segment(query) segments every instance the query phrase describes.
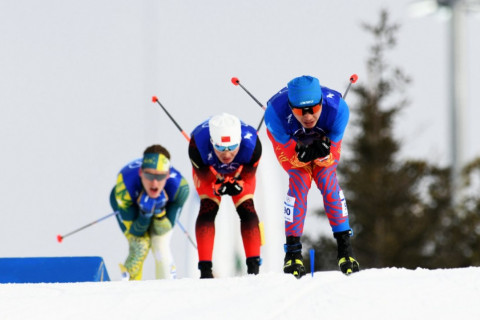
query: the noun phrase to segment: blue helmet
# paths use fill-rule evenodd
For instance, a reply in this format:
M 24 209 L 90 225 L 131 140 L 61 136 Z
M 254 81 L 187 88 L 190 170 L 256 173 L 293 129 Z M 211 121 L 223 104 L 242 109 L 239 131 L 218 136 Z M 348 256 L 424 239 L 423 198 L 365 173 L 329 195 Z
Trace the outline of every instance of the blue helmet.
M 306 107 L 311 107 L 321 102 L 322 96 L 322 92 L 319 81 L 317 78 L 310 76 L 303 76 L 292 79 L 287 85 L 288 89 L 288 98 L 291 106 L 299 108 Z

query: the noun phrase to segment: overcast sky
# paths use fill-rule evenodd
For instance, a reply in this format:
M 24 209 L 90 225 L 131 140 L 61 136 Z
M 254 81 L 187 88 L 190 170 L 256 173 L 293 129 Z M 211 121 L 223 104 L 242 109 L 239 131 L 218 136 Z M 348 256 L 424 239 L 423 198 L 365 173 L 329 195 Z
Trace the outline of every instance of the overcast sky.
M 112 218 L 68 238 L 61 244 L 55 243 L 55 235 L 69 232 L 109 213 L 108 195 L 116 180 L 116 174 L 127 162 L 141 155 L 146 147 L 157 142 L 171 150 L 173 163 L 191 182 L 191 167 L 188 159 L 186 141 L 159 107 L 150 101 L 155 94 L 185 131 L 189 132 L 198 124 L 213 114 L 229 111 L 253 126 L 258 126 L 263 111 L 238 87 L 231 85 L 230 78 L 236 76 L 263 104 L 292 78 L 304 74 L 317 75 L 321 84 L 343 92 L 352 73 L 358 73 L 360 83 L 368 84 L 365 63 L 373 38 L 361 26 L 362 22 L 377 23 L 381 7 L 391 12 L 392 21 L 399 23 L 398 46 L 388 57 L 393 64 L 402 68 L 414 80 L 407 91 L 411 103 L 397 118 L 395 133 L 405 144 L 399 156 L 403 158 L 420 158 L 446 165 L 449 159 L 448 21 L 433 16 L 418 18 L 409 17 L 408 5 L 412 1 L 291 1 L 285 0 L 129 1 L 1 0 L 0 5 L 0 201 L 2 221 L 0 225 L 0 256 L 100 255 L 104 257 L 113 279 L 117 276 L 117 264 L 124 261 L 127 252 L 126 241 Z M 280 269 L 283 239 L 282 204 L 287 187 L 285 175 L 273 157 L 270 142 L 261 131 L 264 153 L 260 169 L 256 201 L 261 218 L 273 240 L 261 250 L 264 257 L 275 251 L 274 258 L 265 260 L 267 268 Z M 475 91 L 480 81 L 479 44 L 480 20 L 467 16 L 465 32 L 467 76 L 465 135 L 465 158 L 480 156 L 479 96 Z M 176 246 L 183 246 L 176 255 L 178 259 L 195 270 L 196 256 L 178 228 L 174 240 Z M 180 219 L 193 236 L 197 207 L 192 194 Z M 236 215 L 231 208 L 219 217 L 227 227 L 217 228 L 221 234 L 233 225 L 232 233 L 239 234 Z M 321 207 L 318 190 L 310 193 L 310 209 Z M 221 246 L 216 241 L 215 251 L 229 250 L 228 240 Z M 356 97 L 352 94 L 347 99 L 348 105 L 355 105 Z M 348 127 L 344 141 L 349 140 Z M 323 222 L 318 228 L 329 228 Z

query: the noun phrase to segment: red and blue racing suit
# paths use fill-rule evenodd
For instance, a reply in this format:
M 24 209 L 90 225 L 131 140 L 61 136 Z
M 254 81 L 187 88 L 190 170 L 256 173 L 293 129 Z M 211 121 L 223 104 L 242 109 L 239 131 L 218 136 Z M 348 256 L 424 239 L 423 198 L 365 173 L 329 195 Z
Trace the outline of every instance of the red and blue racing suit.
M 317 123 L 313 129 L 304 129 L 293 115 L 288 103 L 288 88 L 284 88 L 268 101 L 265 116 L 265 121 L 267 128 L 267 134 L 273 145 L 274 151 L 280 164 L 289 175 L 289 189 L 284 204 L 285 230 L 286 236 L 300 237 L 303 233 L 304 224 L 307 208 L 307 196 L 313 179 L 322 195 L 325 211 L 333 232 L 339 232 L 350 230 L 347 206 L 336 176 L 336 169 L 340 159 L 342 138 L 349 119 L 349 110 L 340 93 L 322 86 L 323 101 L 321 113 Z M 331 140 L 330 155 L 328 159 L 324 161 L 317 159 L 306 163 L 299 161 L 295 149 L 296 144 L 299 140 L 305 144 L 321 135 L 325 135 Z

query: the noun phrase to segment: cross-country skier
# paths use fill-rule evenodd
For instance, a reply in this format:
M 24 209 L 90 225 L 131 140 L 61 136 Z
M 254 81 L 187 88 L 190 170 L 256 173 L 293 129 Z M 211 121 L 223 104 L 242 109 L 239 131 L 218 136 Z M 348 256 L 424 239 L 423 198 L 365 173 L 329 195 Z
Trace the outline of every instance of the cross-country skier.
M 261 237 L 258 217 L 254 205 L 253 198 L 256 182 L 255 176 L 262 150 L 260 141 L 254 128 L 242 122 L 235 116 L 224 113 L 213 117 L 197 126 L 192 132 L 189 147 L 189 154 L 193 168 L 193 180 L 200 199 L 200 208 L 196 223 L 196 237 L 198 247 L 200 278 L 213 278 L 212 267 L 212 256 L 214 244 L 215 228 L 214 222 L 223 196 L 231 196 L 241 222 L 241 232 L 246 258 L 247 270 L 248 274 L 258 274 L 261 261 L 260 256 Z
M 117 177 L 117 182 L 110 195 L 110 203 L 113 209 L 120 212 L 117 219 L 121 229 L 128 241 L 129 247 L 129 254 L 122 268 L 124 279 L 141 280 L 143 265 L 151 247 L 155 260 L 156 279 L 174 279 L 176 275 L 176 270 L 170 247 L 170 243 L 173 227 L 189 194 L 189 187 L 186 180 L 170 163 L 170 155 L 167 149 L 160 145 L 153 145 L 145 149 L 143 158 L 132 161 L 122 168 Z
M 346 274 L 359 271 L 359 263 L 353 258 L 350 240 L 352 233 L 349 223 L 348 213 L 344 195 L 337 181 L 336 168 L 339 163 L 342 139 L 349 119 L 349 108 L 339 93 L 326 87 L 321 87 L 317 78 L 309 76 L 301 76 L 292 80 L 268 101 L 265 117 L 268 136 L 273 145 L 274 151 L 280 164 L 289 176 L 289 189 L 284 204 L 285 231 L 286 237 L 284 267 L 284 273 L 291 273 L 299 278 L 306 273 L 303 263 L 301 238 L 307 209 L 307 196 L 313 180 L 322 194 L 325 211 L 338 246 L 338 264 L 342 272 Z

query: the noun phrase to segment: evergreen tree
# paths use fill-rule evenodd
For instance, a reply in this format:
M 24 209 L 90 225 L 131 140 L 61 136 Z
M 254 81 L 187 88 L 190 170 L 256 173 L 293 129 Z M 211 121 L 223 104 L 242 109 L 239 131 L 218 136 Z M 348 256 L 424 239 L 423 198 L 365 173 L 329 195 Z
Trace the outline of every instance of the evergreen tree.
M 375 25 L 364 24 L 364 29 L 371 33 L 374 39 L 367 65 L 369 76 L 368 85 L 357 84 L 353 91 L 359 99 L 354 108 L 350 105 L 352 118 L 349 131 L 354 137 L 347 146 L 351 151 L 349 157 L 344 155 L 338 168 L 340 183 L 345 194 L 350 215 L 350 221 L 354 231 L 352 242 L 354 253 L 362 268 L 374 268 L 391 266 L 413 268 L 459 267 L 480 263 L 480 240 L 479 197 L 475 194 L 465 201 L 463 206 L 454 209 L 451 205 L 449 168 L 440 168 L 420 160 L 401 161 L 398 157 L 400 142 L 394 138 L 392 131 L 395 117 L 408 103 L 405 90 L 410 80 L 400 69 L 391 67 L 386 59 L 386 52 L 395 48 L 398 25 L 389 23 L 387 11 L 381 11 L 379 22 Z M 336 269 L 336 245 L 332 237 L 322 237 L 318 240 L 305 236 L 304 243 L 317 251 L 315 270 L 327 270 Z M 467 174 L 480 170 L 480 159 L 476 165 L 472 164 Z

